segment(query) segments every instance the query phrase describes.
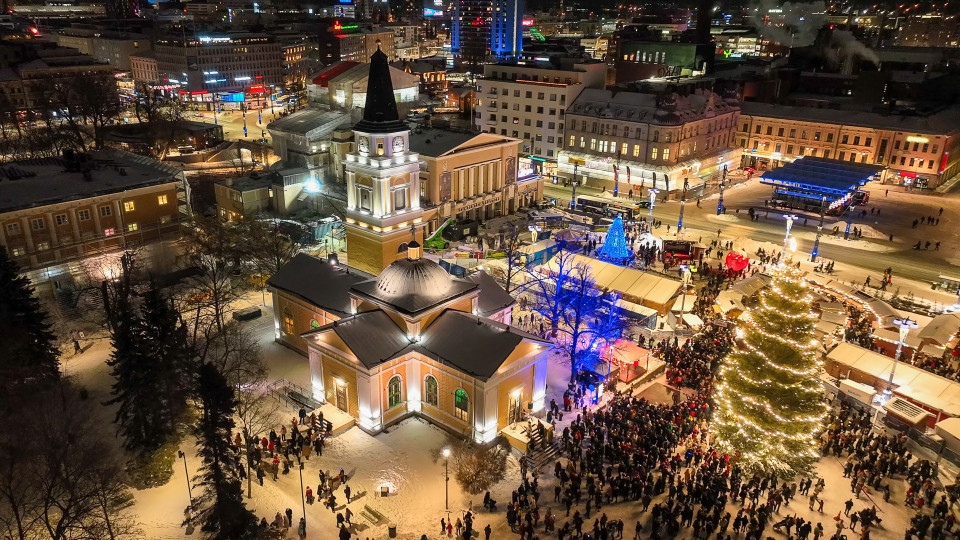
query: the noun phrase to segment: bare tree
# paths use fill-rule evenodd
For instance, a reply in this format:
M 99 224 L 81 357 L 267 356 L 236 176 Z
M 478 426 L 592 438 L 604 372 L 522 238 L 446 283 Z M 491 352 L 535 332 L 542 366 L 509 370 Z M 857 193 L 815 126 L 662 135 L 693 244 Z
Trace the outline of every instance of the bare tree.
M 163 159 L 171 147 L 184 132 L 183 127 L 183 116 L 186 110 L 186 103 L 174 96 L 166 96 L 154 90 L 146 82 L 136 82 L 136 99 L 134 105 L 134 113 L 139 122 L 147 126 L 146 135 L 152 156 L 158 159 Z

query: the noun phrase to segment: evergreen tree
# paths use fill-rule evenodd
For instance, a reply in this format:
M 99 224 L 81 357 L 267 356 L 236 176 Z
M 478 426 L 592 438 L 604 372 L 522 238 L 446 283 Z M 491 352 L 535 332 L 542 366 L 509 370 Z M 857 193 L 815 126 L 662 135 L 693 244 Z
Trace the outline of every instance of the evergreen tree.
M 45 312 L 36 297 L 28 279 L 20 274 L 17 264 L 9 258 L 5 249 L 0 245 L 0 330 L 0 388 L 6 392 L 25 382 L 31 381 L 39 382 L 59 379 L 59 352 Z
M 119 430 L 125 439 L 124 447 L 129 451 L 144 452 L 158 448 L 164 441 L 159 428 L 156 410 L 160 408 L 157 398 L 157 374 L 153 364 L 154 358 L 144 352 L 144 325 L 133 302 L 129 272 L 125 272 L 112 288 L 114 293 L 110 301 L 111 337 L 113 350 L 107 363 L 115 380 L 111 391 L 112 399 L 105 403 L 109 405 L 118 404 L 115 421 L 120 426 Z
M 717 409 L 713 420 L 719 446 L 749 472 L 773 472 L 787 476 L 809 473 L 819 457 L 818 439 L 827 409 L 822 401 L 823 385 L 819 377 L 823 366 L 816 353 L 818 344 L 812 333 L 815 317 L 810 314 L 810 298 L 797 270 L 782 266 L 773 272 L 773 280 L 769 287 L 759 292 L 756 306 L 744 313 L 734 346 L 721 365 L 715 397 Z
M 241 466 L 241 454 L 231 447 L 230 435 L 234 428 L 234 414 L 237 404 L 234 390 L 215 366 L 206 363 L 200 366 L 197 393 L 202 415 L 195 429 L 199 456 L 202 462 L 199 473 L 193 478 L 194 484 L 204 489 L 195 502 L 196 511 L 194 518 L 211 539 L 229 539 L 252 538 L 256 536 L 256 517 L 244 506 L 241 480 L 238 473 Z
M 193 376 L 194 351 L 188 342 L 187 330 L 169 299 L 165 297 L 159 288 L 152 287 L 144 295 L 141 311 L 142 317 L 141 340 L 137 345 L 154 377 L 150 384 L 155 393 L 155 402 L 148 414 L 156 416 L 150 424 L 157 429 L 156 438 L 165 440 L 175 433 L 177 420 L 185 410 Z

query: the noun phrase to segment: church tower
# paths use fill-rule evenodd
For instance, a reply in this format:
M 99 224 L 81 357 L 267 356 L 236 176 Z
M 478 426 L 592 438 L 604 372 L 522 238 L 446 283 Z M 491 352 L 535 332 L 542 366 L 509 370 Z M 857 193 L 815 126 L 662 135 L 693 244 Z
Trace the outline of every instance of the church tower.
M 348 262 L 350 266 L 375 275 L 392 262 L 407 255 L 406 244 L 414 240 L 423 245 L 424 224 L 420 205 L 419 154 L 409 152 L 409 129 L 399 116 L 391 81 L 388 58 L 379 48 L 371 57 L 366 102 L 362 120 L 353 127 L 356 151 L 346 155 L 345 168 L 347 187 L 346 229 Z

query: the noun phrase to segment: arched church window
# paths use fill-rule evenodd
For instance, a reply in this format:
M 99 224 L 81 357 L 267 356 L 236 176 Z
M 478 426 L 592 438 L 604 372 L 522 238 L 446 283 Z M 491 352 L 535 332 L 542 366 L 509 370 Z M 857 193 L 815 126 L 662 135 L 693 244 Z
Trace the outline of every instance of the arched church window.
M 320 327 L 321 326 L 320 322 L 315 319 L 312 319 L 310 325 L 312 330 Z
M 457 418 L 463 421 L 469 421 L 469 398 L 466 391 L 462 388 L 455 391 L 455 414 Z
M 425 402 L 430 405 L 434 406 L 438 406 L 438 383 L 435 377 L 431 375 L 427 375 L 425 379 Z
M 407 252 L 408 248 L 408 245 L 405 241 L 398 246 L 397 253 L 399 254 L 403 254 Z
M 390 379 L 388 383 L 388 408 L 392 408 L 398 405 L 402 402 L 402 378 L 398 375 L 396 375 Z

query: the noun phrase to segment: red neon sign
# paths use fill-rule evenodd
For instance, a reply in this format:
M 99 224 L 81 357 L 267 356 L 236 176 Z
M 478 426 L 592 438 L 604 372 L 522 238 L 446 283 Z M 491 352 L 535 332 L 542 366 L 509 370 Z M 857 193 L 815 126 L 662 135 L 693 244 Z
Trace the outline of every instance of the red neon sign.
M 342 25 L 340 21 L 339 20 L 335 20 L 333 26 L 333 30 L 338 32 L 342 30 Z
M 944 154 L 943 154 L 938 172 L 942 172 L 941 173 L 945 170 L 947 163 L 949 155 L 949 152 L 944 152 Z
M 532 27 L 534 24 L 534 19 L 522 19 L 522 26 L 527 27 Z

